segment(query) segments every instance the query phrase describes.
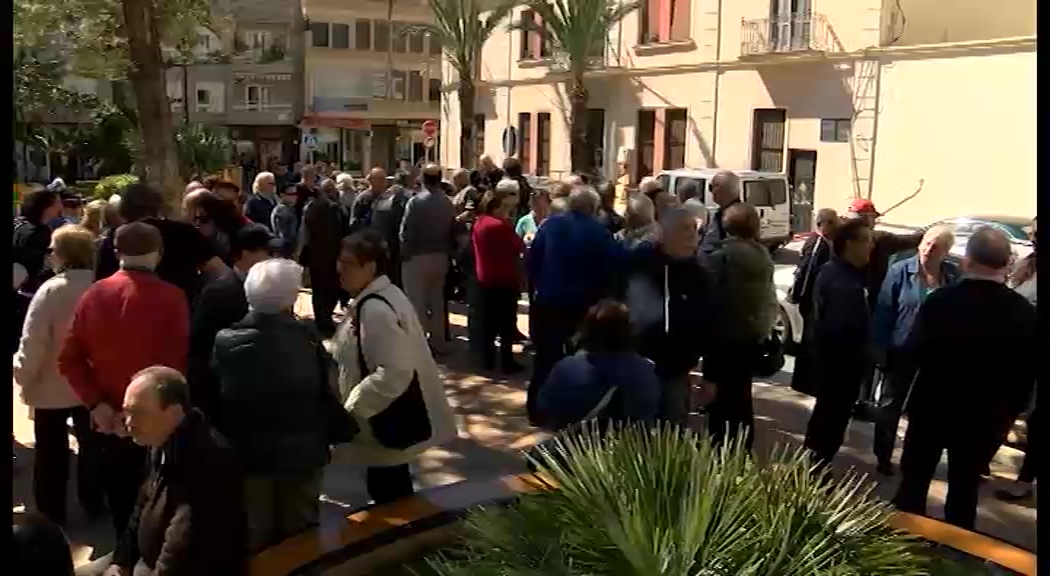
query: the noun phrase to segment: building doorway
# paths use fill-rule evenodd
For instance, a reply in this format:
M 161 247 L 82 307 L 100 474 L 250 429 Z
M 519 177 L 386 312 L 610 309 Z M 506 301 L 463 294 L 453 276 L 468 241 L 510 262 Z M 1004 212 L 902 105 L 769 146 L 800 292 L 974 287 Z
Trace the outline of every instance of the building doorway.
M 791 185 L 791 230 L 794 235 L 811 231 L 813 224 L 815 181 L 817 157 L 817 152 L 813 150 L 790 149 L 788 153 L 788 178 Z

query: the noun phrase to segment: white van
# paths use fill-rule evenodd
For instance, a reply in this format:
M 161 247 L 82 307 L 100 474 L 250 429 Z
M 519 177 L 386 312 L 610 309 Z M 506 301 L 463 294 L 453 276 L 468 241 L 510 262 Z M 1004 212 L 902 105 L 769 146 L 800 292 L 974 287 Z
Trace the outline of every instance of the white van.
M 751 205 L 757 209 L 761 223 L 761 242 L 769 247 L 771 252 L 791 241 L 789 187 L 786 175 L 782 173 L 741 170 L 731 170 L 740 178 L 742 191 L 742 201 Z M 718 209 L 712 198 L 708 184 L 713 176 L 724 170 L 718 169 L 694 169 L 685 168 L 660 172 L 656 177 L 664 189 L 673 193 L 681 199 L 680 191 L 687 181 L 694 181 L 704 193 L 704 201 L 710 211 Z

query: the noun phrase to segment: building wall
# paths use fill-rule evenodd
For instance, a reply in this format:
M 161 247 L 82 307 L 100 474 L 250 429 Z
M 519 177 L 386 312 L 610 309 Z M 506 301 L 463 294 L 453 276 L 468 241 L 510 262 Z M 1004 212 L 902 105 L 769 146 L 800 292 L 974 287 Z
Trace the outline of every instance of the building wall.
M 954 42 L 962 42 L 1031 36 L 1036 35 L 1036 0 L 1001 0 L 997 2 L 988 2 L 981 0 L 883 0 L 884 26 L 889 27 L 891 19 L 893 25 L 886 42 L 898 38 L 893 44 L 901 46 Z

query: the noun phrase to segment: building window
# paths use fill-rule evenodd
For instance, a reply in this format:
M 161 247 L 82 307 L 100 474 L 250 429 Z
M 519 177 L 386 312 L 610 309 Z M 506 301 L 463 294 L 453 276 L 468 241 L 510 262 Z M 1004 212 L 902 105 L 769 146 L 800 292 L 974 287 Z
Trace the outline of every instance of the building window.
M 601 171 L 604 167 L 605 145 L 605 113 L 604 109 L 587 109 L 586 132 L 586 136 L 588 147 L 594 153 L 593 165 L 596 170 Z
M 374 23 L 374 50 L 378 52 L 386 52 L 390 47 L 390 42 L 391 30 L 389 22 L 376 20 Z
M 484 114 L 476 114 L 474 118 L 474 130 L 475 152 L 475 159 L 480 158 L 485 152 L 485 131 L 486 119 Z
M 665 132 L 664 137 L 665 149 L 663 169 L 667 170 L 685 167 L 687 121 L 687 109 L 667 109 L 665 113 Z
M 823 142 L 848 142 L 850 131 L 850 119 L 821 119 L 821 127 L 820 140 Z
M 245 101 L 247 110 L 263 111 L 270 102 L 270 96 L 269 87 L 265 86 L 251 85 L 246 86 L 246 94 Z
M 433 35 L 428 35 L 428 46 L 429 54 L 439 56 L 442 54 L 442 47 L 440 41 L 440 39 Z
M 310 29 L 313 47 L 329 47 L 329 23 L 323 22 L 312 22 L 310 25 Z
M 395 70 L 391 71 L 390 94 L 387 95 L 389 99 L 400 101 L 404 101 L 405 97 L 405 93 L 406 73 L 403 71 Z
M 393 52 L 398 53 L 406 53 L 407 38 L 404 32 L 406 25 L 400 22 L 393 22 L 391 29 L 391 39 Z
M 640 182 L 641 179 L 654 173 L 655 133 L 655 110 L 639 110 L 638 115 L 636 145 L 637 143 L 634 183 Z
M 366 19 L 358 19 L 355 23 L 355 48 L 358 50 L 371 50 L 371 21 Z
M 752 157 L 751 170 L 774 172 L 781 172 L 783 167 L 784 148 L 786 135 L 786 109 L 754 109 L 752 144 Z
M 519 60 L 525 60 L 532 59 L 532 48 L 533 44 L 532 39 L 534 32 L 528 29 L 522 29 L 520 32 Z M 521 14 L 521 20 L 523 27 L 527 22 L 536 22 L 536 15 L 534 11 L 530 10 L 524 10 Z
M 424 33 L 420 31 L 416 31 L 408 36 L 408 49 L 410 53 L 417 54 L 423 54 L 425 50 L 425 38 Z
M 550 171 L 551 139 L 551 117 L 550 113 L 542 112 L 537 114 L 537 128 L 538 138 L 537 155 L 535 174 L 538 176 L 548 176 Z
M 440 102 L 441 94 L 441 86 L 442 86 L 440 78 L 428 78 L 428 101 L 433 102 Z
M 350 46 L 350 28 L 348 24 L 332 24 L 331 35 L 331 47 L 338 49 L 348 49 Z
M 691 4 L 690 0 L 645 0 L 639 10 L 639 44 L 646 44 L 664 42 L 676 40 L 687 40 L 691 38 L 690 21 Z
M 417 71 L 410 71 L 408 74 L 408 100 L 414 102 L 419 102 L 423 101 L 423 77 L 421 72 Z
M 197 112 L 211 112 L 211 94 L 209 90 L 204 88 L 197 88 L 196 93 L 196 100 L 195 104 Z
M 248 49 L 259 54 L 271 47 L 272 41 L 271 33 L 267 31 L 249 31 L 245 33 L 246 42 Z
M 531 132 L 532 122 L 532 113 L 519 113 L 518 118 L 518 157 L 521 162 L 523 173 L 532 173 L 531 158 L 532 136 Z

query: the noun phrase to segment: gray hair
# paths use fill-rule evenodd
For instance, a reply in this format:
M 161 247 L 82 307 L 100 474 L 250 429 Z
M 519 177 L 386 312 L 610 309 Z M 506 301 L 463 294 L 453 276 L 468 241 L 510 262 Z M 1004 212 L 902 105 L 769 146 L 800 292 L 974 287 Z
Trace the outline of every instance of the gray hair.
M 739 196 L 741 192 L 741 182 L 739 176 L 734 172 L 727 170 L 719 172 L 712 178 L 711 185 L 725 188 L 735 193 L 736 196 Z
M 643 193 L 637 193 L 630 196 L 627 203 L 625 219 L 629 228 L 639 228 L 651 224 L 655 219 L 655 207 L 651 199 Z
M 496 184 L 495 189 L 498 192 L 517 195 L 520 194 L 520 186 L 518 181 L 507 178 L 503 178 Z
M 709 210 L 702 200 L 696 197 L 692 197 L 685 201 L 682 207 L 692 215 L 694 219 L 705 224 L 708 220 L 709 216 Z
M 571 211 L 579 213 L 591 215 L 595 214 L 600 206 L 600 198 L 594 188 L 586 185 L 582 185 L 574 188 L 568 198 L 568 206 Z
M 998 229 L 990 226 L 981 226 L 969 237 L 966 247 L 966 257 L 973 262 L 990 269 L 998 271 L 1006 269 L 1011 264 L 1012 252 L 1010 242 L 1005 233 Z
M 557 197 L 552 200 L 549 210 L 551 215 L 565 213 L 569 211 L 569 207 L 568 203 L 567 198 L 563 197 Z
M 641 180 L 638 189 L 639 192 L 647 196 L 651 196 L 658 190 L 662 189 L 661 183 L 655 178 L 651 176 L 647 176 Z
M 256 311 L 267 314 L 274 314 L 291 310 L 296 302 L 302 283 L 302 269 L 299 264 L 287 259 L 269 259 L 256 264 L 250 269 L 244 284 L 246 298 L 250 309 Z
M 661 227 L 666 230 L 674 227 L 686 221 L 693 225 L 695 221 L 692 213 L 686 208 L 680 206 L 676 206 L 665 209 L 661 216 L 659 223 Z
M 683 202 L 700 197 L 702 200 L 702 194 L 699 183 L 697 181 L 690 179 L 685 179 L 677 190 Z

